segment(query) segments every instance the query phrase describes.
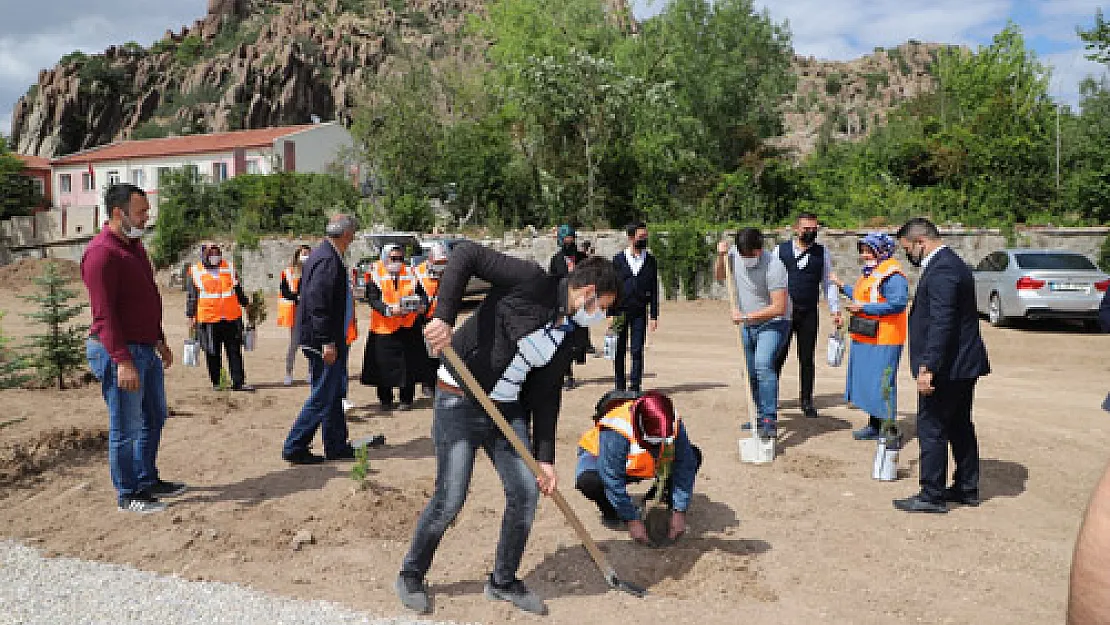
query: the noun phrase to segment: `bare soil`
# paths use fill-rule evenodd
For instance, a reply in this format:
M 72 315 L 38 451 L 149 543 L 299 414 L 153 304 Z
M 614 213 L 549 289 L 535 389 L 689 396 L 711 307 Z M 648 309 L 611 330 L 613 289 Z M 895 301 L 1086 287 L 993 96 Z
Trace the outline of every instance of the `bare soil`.
M 893 510 L 891 500 L 917 491 L 917 446 L 912 441 L 901 455 L 901 480 L 886 484 L 869 479 L 874 445 L 852 441 L 849 431 L 867 418 L 842 402 L 843 370 L 819 365 L 817 390 L 820 419 L 803 419 L 797 407 L 796 364 L 787 363 L 778 458 L 769 467 L 740 464 L 737 444 L 744 407 L 736 342 L 722 302 L 664 303 L 660 330 L 649 337 L 646 386 L 670 392 L 705 456 L 686 538 L 666 549 L 647 549 L 600 525 L 595 508 L 572 490 L 574 446 L 599 395 L 611 385 L 610 362 L 593 358 L 577 371 L 583 386 L 564 394 L 558 466 L 564 491 L 621 576 L 650 588 L 646 600 L 610 591 L 554 504 L 542 502 L 520 574 L 550 605 L 549 623 L 679 622 L 684 623 L 1061 623 L 1072 545 L 1090 491 L 1105 465 L 1110 436 L 1100 404 L 1107 390 L 1109 339 L 1060 324 L 984 332 L 995 372 L 978 387 L 975 415 L 981 445 L 984 506 L 954 509 L 949 515 L 909 515 Z M 103 438 L 108 418 L 96 384 L 70 391 L 0 390 L 0 536 L 21 539 L 56 554 L 124 564 L 187 578 L 236 582 L 283 595 L 334 601 L 381 615 L 402 614 L 391 587 L 417 517 L 434 483 L 429 400 L 410 413 L 379 414 L 373 390 L 352 381 L 352 438 L 385 433 L 387 445 L 371 451 L 371 470 L 364 489 L 349 477 L 351 462 L 292 468 L 280 460 L 280 445 L 308 390 L 303 382 L 289 389 L 281 385 L 288 332 L 269 324 L 261 329 L 258 351 L 246 355 L 248 380 L 261 388 L 254 395 L 212 392 L 204 370 L 173 366 L 166 374 L 171 416 L 164 433 L 159 464 L 165 478 L 189 482 L 191 490 L 162 515 L 140 516 L 116 512 Z M 486 459 L 478 462 L 468 503 L 438 551 L 429 579 L 435 602 L 434 618 L 488 623 L 536 619 L 482 597 L 482 582 L 490 568 L 504 502 L 499 482 Z M 185 333 L 182 293 L 165 291 L 165 328 L 179 357 Z M 899 409 L 911 436 L 915 398 L 903 363 Z M 16 314 L 28 310 L 10 283 L 0 284 L 0 308 Z M 9 314 L 4 329 L 18 336 L 29 328 L 21 316 Z M 314 542 L 293 547 L 295 535 L 309 531 Z M 361 367 L 362 341 L 352 357 L 352 374 Z

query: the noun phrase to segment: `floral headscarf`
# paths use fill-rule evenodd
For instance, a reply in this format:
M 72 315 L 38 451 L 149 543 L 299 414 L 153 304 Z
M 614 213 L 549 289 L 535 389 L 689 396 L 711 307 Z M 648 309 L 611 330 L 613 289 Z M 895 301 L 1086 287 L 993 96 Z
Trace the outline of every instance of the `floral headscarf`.
M 896 246 L 894 239 L 885 233 L 877 232 L 871 232 L 859 239 L 858 245 L 870 248 L 878 262 L 881 263 L 891 258 L 895 252 Z M 873 268 L 869 267 L 865 267 L 863 271 L 865 276 L 870 274 Z

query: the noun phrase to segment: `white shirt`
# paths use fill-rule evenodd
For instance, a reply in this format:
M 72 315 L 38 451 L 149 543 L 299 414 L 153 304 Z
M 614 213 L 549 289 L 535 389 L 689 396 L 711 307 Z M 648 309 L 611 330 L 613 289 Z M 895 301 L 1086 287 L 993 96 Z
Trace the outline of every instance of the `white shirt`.
M 566 331 L 550 323 L 519 339 L 517 353 L 490 392 L 490 399 L 499 402 L 510 402 L 517 401 L 523 384 L 527 376 L 532 369 L 545 366 L 550 362 L 554 354 L 566 337 Z M 437 377 L 451 386 L 459 386 L 445 366 L 441 366 L 437 373 Z
M 835 284 L 831 282 L 830 277 L 833 267 L 833 263 L 831 255 L 827 246 L 822 246 L 824 251 L 824 270 L 822 278 L 822 289 L 830 309 L 830 313 L 834 314 L 838 313 L 840 308 L 839 297 L 839 290 Z M 803 255 L 806 251 L 799 247 L 796 240 L 791 239 L 792 251 L 796 260 L 799 269 L 805 268 L 808 264 L 811 255 L 807 254 Z
M 921 270 L 924 271 L 927 267 L 932 258 L 942 249 L 947 247 L 947 245 L 942 244 L 926 256 L 922 260 Z
M 637 254 L 635 253 L 632 248 L 626 248 L 624 253 L 633 275 L 636 276 L 641 270 L 645 262 L 647 254 L 647 249 Z

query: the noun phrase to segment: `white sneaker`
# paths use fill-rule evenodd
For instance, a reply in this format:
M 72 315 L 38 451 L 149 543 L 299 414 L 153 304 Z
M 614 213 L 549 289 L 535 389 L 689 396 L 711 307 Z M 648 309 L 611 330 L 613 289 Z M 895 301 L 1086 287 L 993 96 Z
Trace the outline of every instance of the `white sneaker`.
M 355 404 L 347 399 L 344 398 L 342 401 L 343 412 L 346 413 L 350 411 L 355 408 Z
M 292 386 L 293 382 L 293 380 L 292 376 L 288 375 L 286 375 L 283 382 L 284 386 Z

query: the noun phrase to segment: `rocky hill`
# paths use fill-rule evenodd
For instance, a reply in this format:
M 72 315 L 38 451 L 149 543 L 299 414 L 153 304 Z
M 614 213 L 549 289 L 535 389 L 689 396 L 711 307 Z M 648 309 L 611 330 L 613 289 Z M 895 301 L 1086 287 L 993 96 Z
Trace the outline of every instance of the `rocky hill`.
M 481 45 L 461 32 L 468 15 L 484 11 L 484 0 L 209 0 L 208 14 L 189 27 L 170 32 L 148 49 L 134 42 L 112 47 L 100 55 L 71 54 L 39 75 L 39 80 L 14 106 L 12 138 L 18 153 L 48 157 L 62 155 L 120 139 L 136 139 L 310 122 L 313 118 L 348 121 L 362 85 L 375 75 L 388 71 L 395 56 L 414 50 L 433 59 L 453 58 L 479 63 Z M 779 143 L 803 154 L 811 150 L 821 136 L 860 136 L 885 119 L 886 112 L 900 101 L 933 87 L 927 68 L 938 47 L 912 43 L 844 64 L 797 58 L 798 92 L 784 110 L 788 133 Z M 604 0 L 615 20 L 628 15 L 626 0 Z M 635 24 L 622 24 L 631 32 Z

